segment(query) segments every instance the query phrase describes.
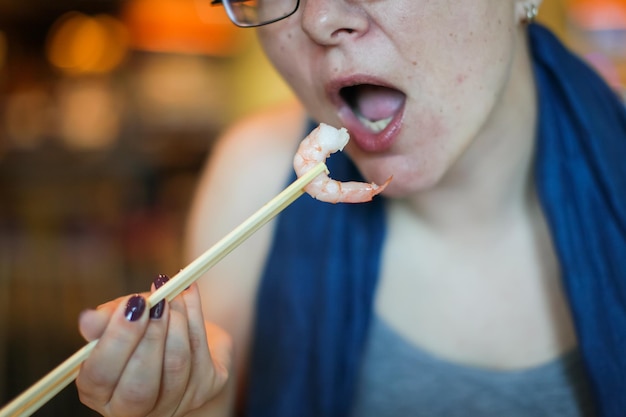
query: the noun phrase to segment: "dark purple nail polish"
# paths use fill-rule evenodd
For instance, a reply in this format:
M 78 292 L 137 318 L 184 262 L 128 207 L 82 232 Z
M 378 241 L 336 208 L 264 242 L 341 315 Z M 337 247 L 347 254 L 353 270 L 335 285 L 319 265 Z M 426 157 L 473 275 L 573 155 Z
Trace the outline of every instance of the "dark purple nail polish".
M 157 319 L 161 318 L 164 310 L 165 304 L 165 300 L 163 299 L 158 303 L 150 309 L 150 318 Z M 166 275 L 160 273 L 154 281 L 154 285 L 156 289 L 162 287 L 169 279 Z
M 139 319 L 143 313 L 145 309 L 146 303 L 145 299 L 139 295 L 133 295 L 128 301 L 126 306 L 125 315 L 126 319 L 130 321 L 135 321 Z
M 155 288 L 158 289 L 163 286 L 163 285 L 169 281 L 169 277 L 167 275 L 163 274 L 159 274 L 155 279 L 154 282 Z

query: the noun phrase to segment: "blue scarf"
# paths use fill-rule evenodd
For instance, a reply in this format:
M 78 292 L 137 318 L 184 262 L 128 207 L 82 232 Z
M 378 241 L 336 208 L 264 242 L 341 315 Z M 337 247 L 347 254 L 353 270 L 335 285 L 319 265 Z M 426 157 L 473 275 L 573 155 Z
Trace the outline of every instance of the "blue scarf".
M 626 416 L 626 112 L 616 95 L 581 61 L 566 50 L 550 32 L 538 25 L 530 25 L 529 31 L 540 101 L 536 167 L 536 183 L 561 265 L 563 280 L 595 398 L 598 414 L 604 417 Z M 385 235 L 384 198 L 358 205 L 321 203 L 304 195 L 280 215 L 259 292 L 245 415 L 249 417 L 344 417 L 349 415 L 362 351 L 368 328 L 379 271 L 381 250 Z M 359 179 L 358 172 L 344 154 L 336 154 L 326 162 L 334 176 L 343 180 Z
M 560 262 L 564 284 L 569 300 L 580 344 L 596 399 L 598 415 L 607 417 L 626 416 L 626 111 L 615 93 L 605 86 L 598 76 L 578 59 L 564 50 L 550 33 L 538 26 L 533 26 L 530 31 L 536 75 L 540 96 L 539 135 L 535 169 L 538 191 L 549 223 Z

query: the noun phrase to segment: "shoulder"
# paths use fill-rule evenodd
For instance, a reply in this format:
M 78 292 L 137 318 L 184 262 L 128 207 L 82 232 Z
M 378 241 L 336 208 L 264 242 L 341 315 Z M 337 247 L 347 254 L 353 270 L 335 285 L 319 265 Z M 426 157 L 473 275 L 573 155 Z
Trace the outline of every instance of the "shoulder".
M 210 163 L 229 162 L 236 160 L 249 162 L 253 166 L 266 165 L 268 161 L 285 158 L 287 155 L 290 164 L 299 141 L 303 137 L 306 121 L 305 112 L 297 101 L 288 101 L 248 116 L 234 124 L 218 139 L 212 156 L 209 161 Z M 244 172 L 248 170 L 241 171 L 242 167 L 238 165 L 237 172 Z
M 300 138 L 303 138 L 306 120 L 305 113 L 297 102 L 288 102 L 248 116 L 229 127 L 217 140 L 199 178 L 190 215 L 188 231 L 190 235 L 217 237 L 229 231 L 281 190 L 292 167 L 292 160 Z M 201 248 L 195 247 L 202 242 L 189 242 L 188 256 L 196 257 Z
M 216 143 L 199 178 L 188 221 L 187 245 L 186 252 L 189 259 L 195 258 L 211 245 L 224 236 L 282 190 L 292 169 L 292 160 L 299 141 L 303 137 L 306 120 L 304 110 L 295 102 L 289 102 L 263 111 L 247 117 L 226 130 Z M 264 241 L 250 238 L 258 246 Z
M 194 259 L 227 234 L 282 190 L 292 169 L 292 160 L 299 141 L 305 135 L 306 115 L 298 103 L 290 102 L 263 111 L 247 117 L 226 130 L 216 143 L 200 176 L 188 220 L 185 252 L 188 260 Z M 218 263 L 199 281 L 203 299 L 203 306 L 207 320 L 214 322 L 229 332 L 236 345 L 238 361 L 242 363 L 249 340 L 249 333 L 253 317 L 253 303 L 259 279 L 272 236 L 272 223 L 270 222 Z
M 304 111 L 296 101 L 290 101 L 248 116 L 229 127 L 217 140 L 208 158 L 198 181 L 190 215 L 188 232 L 191 237 L 196 237 L 197 241 L 188 241 L 188 256 L 195 258 L 206 245 L 227 233 L 279 192 L 286 184 L 287 177 L 292 169 L 292 161 L 300 139 L 304 137 L 306 119 Z

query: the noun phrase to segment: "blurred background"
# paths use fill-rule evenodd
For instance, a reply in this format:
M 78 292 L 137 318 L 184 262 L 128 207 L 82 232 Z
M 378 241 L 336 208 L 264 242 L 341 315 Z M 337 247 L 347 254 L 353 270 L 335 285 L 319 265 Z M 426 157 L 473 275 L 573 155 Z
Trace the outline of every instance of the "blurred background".
M 76 322 L 81 310 L 130 292 L 146 290 L 157 273 L 173 275 L 183 266 L 181 254 L 182 235 L 187 212 L 199 171 L 211 150 L 216 135 L 234 119 L 267 104 L 291 97 L 260 52 L 253 30 L 238 29 L 229 23 L 221 7 L 212 7 L 209 0 L 0 0 L 0 405 L 8 402 L 85 344 L 77 333 Z M 565 42 L 596 67 L 622 97 L 626 97 L 626 0 L 544 0 L 539 19 L 553 29 Z M 36 412 L 36 416 L 95 416 L 79 402 L 73 384 Z

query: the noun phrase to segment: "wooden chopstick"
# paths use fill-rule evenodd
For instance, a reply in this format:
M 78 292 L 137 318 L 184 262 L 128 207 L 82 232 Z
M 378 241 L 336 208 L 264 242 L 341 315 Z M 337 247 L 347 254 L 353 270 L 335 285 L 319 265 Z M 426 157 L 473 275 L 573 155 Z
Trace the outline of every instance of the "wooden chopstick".
M 320 174 L 328 171 L 326 165 L 322 162 L 296 180 L 237 227 L 171 278 L 168 282 L 149 296 L 147 300 L 147 309 L 153 306 L 163 299 L 171 300 L 179 294 L 224 257 L 304 193 L 304 187 Z M 96 345 L 99 340 L 94 340 L 88 343 L 24 392 L 6 405 L 0 411 L 0 417 L 29 417 L 74 380 L 78 373 L 81 365 Z

